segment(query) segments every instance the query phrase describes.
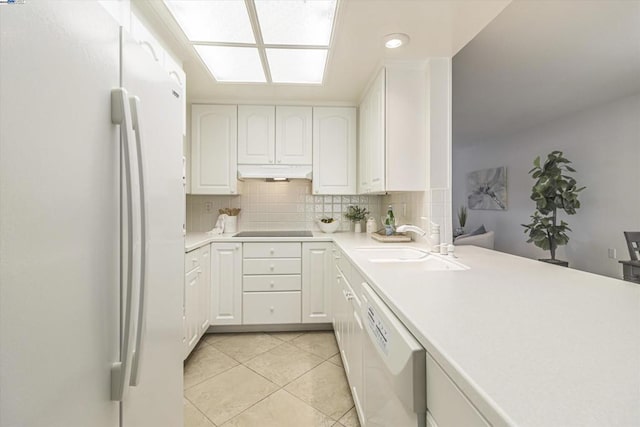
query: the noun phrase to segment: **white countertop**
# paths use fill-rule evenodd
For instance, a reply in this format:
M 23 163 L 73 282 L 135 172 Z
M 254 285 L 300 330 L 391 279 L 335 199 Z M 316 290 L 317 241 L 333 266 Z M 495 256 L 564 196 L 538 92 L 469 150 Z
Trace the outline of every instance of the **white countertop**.
M 471 246 L 456 247 L 457 260 L 471 268 L 464 271 L 422 271 L 419 263 L 386 264 L 369 262 L 363 254 L 353 250 L 358 247 L 382 245 L 365 234 L 343 233 L 315 234 L 306 240 L 333 240 L 346 254 L 380 296 L 493 425 L 552 426 L 640 426 L 640 285 Z M 187 235 L 187 247 L 195 248 L 205 238 Z M 208 236 L 210 241 L 238 241 L 238 238 Z M 272 239 L 242 239 L 242 241 L 267 241 Z
M 312 241 L 333 241 L 332 234 L 327 234 L 320 232 L 313 232 L 313 237 L 233 237 L 235 233 L 216 235 L 205 233 L 187 233 L 185 237 L 185 252 L 189 252 L 209 243 L 216 242 L 262 242 L 275 241 L 282 242 L 293 241 L 297 242 Z M 344 233 L 348 235 L 352 233 Z

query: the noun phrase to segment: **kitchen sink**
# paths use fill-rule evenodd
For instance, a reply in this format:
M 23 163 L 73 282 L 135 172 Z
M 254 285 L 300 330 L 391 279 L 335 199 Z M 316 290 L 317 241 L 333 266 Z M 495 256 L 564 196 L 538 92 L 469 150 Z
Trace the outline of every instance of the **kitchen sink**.
M 372 262 L 411 262 L 420 261 L 431 255 L 427 251 L 410 247 L 361 247 L 356 249 L 358 252 L 362 253 Z
M 355 250 L 367 257 L 367 260 L 373 263 L 419 263 L 421 269 L 432 271 L 451 271 L 466 270 L 470 268 L 456 261 L 421 249 L 410 247 L 360 247 Z

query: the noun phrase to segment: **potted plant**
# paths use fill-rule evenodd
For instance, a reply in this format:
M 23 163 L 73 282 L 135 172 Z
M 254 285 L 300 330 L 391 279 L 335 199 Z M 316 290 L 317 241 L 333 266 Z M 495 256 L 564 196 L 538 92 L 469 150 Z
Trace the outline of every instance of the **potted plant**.
M 569 238 L 566 232 L 571 231 L 566 222 L 558 219 L 558 211 L 561 210 L 572 216 L 580 206 L 578 194 L 587 187 L 578 187 L 575 179 L 567 174 L 576 171 L 568 164 L 572 162 L 564 157 L 562 151 L 554 151 L 547 155 L 547 159 L 542 166 L 539 155 L 533 162 L 534 166 L 529 172 L 536 181 L 533 187 L 530 198 L 536 202 L 536 210 L 531 217 L 531 224 L 522 224 L 529 237 L 526 243 L 533 243 L 544 250 L 549 250 L 552 258 L 540 260 L 558 265 L 569 266 L 567 261 L 556 260 L 556 247 L 568 244 Z
M 347 213 L 344 216 L 355 224 L 354 231 L 358 233 L 362 231 L 362 221 L 364 221 L 366 217 L 369 213 L 366 208 L 361 208 L 357 206 L 349 206 Z
M 464 228 L 466 224 L 468 212 L 467 207 L 463 206 L 461 206 L 458 211 L 457 214 L 458 219 L 460 227 L 455 230 L 455 235 L 458 236 L 464 234 Z

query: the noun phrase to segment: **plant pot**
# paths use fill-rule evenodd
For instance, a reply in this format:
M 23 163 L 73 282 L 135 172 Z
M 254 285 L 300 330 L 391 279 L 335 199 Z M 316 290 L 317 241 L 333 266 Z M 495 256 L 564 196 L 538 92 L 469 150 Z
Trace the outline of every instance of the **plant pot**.
M 354 223 L 354 232 L 357 233 L 361 233 L 362 231 L 362 223 L 359 221 L 355 222 Z
M 569 265 L 568 261 L 559 260 L 549 259 L 538 259 L 539 261 L 547 263 L 564 267 L 568 267 Z
M 317 222 L 318 225 L 320 229 L 323 233 L 333 233 L 337 230 L 339 226 L 339 222 L 336 220 L 330 223 L 324 223 L 320 221 Z

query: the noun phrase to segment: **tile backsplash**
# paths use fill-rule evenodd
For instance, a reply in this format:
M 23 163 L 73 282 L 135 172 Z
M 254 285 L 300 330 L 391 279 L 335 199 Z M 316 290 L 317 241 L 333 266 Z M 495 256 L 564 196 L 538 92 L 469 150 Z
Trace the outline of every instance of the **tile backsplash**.
M 319 230 L 316 221 L 324 217 L 332 217 L 341 220 L 340 230 L 347 231 L 353 226 L 344 216 L 349 206 L 354 205 L 367 208 L 378 222 L 381 214 L 382 196 L 334 195 L 315 196 L 311 194 L 311 185 L 310 181 L 295 180 L 288 182 L 267 182 L 256 180 L 246 180 L 243 185 L 242 194 L 237 196 L 221 196 L 187 195 L 187 232 L 203 232 L 211 230 L 214 226 L 218 216 L 218 209 L 229 207 L 241 208 L 238 223 L 238 230 Z

